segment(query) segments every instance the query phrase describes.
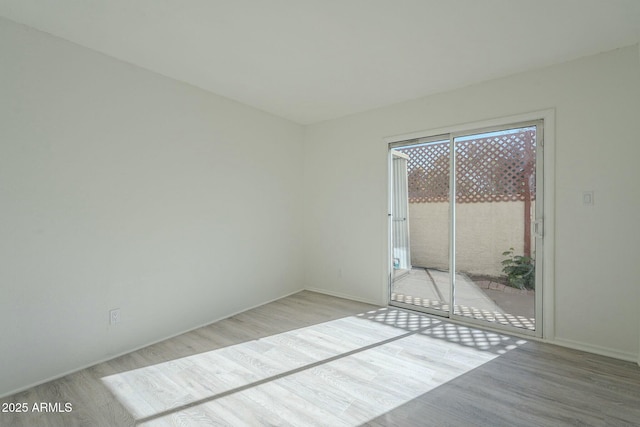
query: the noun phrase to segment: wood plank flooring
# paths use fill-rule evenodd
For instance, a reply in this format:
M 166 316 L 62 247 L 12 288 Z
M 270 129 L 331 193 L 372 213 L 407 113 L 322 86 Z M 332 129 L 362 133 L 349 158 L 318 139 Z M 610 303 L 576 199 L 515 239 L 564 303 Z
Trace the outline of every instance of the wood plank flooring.
M 449 323 L 443 320 L 391 308 L 383 308 L 305 291 L 110 361 L 0 400 L 0 404 L 27 403 L 28 413 L 0 413 L 0 426 L 258 426 L 262 425 L 335 426 L 640 426 L 640 368 L 635 364 Z M 38 402 L 72 403 L 73 411 L 65 413 L 43 413 L 30 410 Z

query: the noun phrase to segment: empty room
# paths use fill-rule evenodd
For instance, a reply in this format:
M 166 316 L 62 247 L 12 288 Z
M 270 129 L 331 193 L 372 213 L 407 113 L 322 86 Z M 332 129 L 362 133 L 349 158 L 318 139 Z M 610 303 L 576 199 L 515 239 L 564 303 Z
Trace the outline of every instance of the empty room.
M 640 166 L 640 3 L 636 0 L 214 0 L 74 1 L 0 0 L 0 426 L 578 426 L 640 426 Z

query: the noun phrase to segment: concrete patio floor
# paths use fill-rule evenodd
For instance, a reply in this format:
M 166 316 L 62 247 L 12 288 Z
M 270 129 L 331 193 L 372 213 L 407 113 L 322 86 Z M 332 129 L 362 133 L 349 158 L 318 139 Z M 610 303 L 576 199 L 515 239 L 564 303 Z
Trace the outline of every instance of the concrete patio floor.
M 497 289 L 484 289 L 463 273 L 456 273 L 455 281 L 456 303 L 454 307 L 454 313 L 460 315 L 530 330 L 535 330 L 535 296 L 533 292 L 520 292 L 511 288 L 503 290 Z M 420 268 L 416 267 L 410 270 L 396 270 L 392 291 L 391 300 L 404 303 L 449 312 L 451 300 L 448 271 Z

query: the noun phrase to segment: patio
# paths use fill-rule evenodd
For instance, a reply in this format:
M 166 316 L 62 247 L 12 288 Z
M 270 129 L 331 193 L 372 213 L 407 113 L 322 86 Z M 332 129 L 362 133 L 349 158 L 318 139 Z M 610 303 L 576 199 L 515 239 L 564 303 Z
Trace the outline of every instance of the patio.
M 530 330 L 535 330 L 535 295 L 533 291 L 522 291 L 484 280 L 473 281 L 470 277 L 458 271 L 455 278 L 456 295 L 454 309 L 454 314 Z M 448 312 L 450 308 L 451 299 L 449 287 L 449 272 L 436 269 L 415 267 L 410 270 L 395 270 L 391 296 L 392 301 Z

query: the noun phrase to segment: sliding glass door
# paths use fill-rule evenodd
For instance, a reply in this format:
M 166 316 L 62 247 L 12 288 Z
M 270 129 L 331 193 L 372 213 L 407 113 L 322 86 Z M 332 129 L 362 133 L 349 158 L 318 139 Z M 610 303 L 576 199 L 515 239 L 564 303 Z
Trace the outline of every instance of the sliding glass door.
M 396 257 L 391 261 L 392 269 L 390 295 L 390 304 L 474 322 L 487 322 L 493 327 L 517 329 L 526 333 L 536 333 L 541 311 L 540 283 L 541 279 L 542 157 L 542 120 L 474 131 L 462 132 L 398 142 L 390 145 L 391 157 L 405 159 L 406 172 L 403 183 L 392 177 L 392 193 L 406 190 L 407 206 L 398 218 L 398 205 L 390 207 L 393 221 L 402 220 L 408 230 L 407 251 L 410 257 L 401 273 Z M 391 230 L 394 242 L 398 240 L 396 227 Z

